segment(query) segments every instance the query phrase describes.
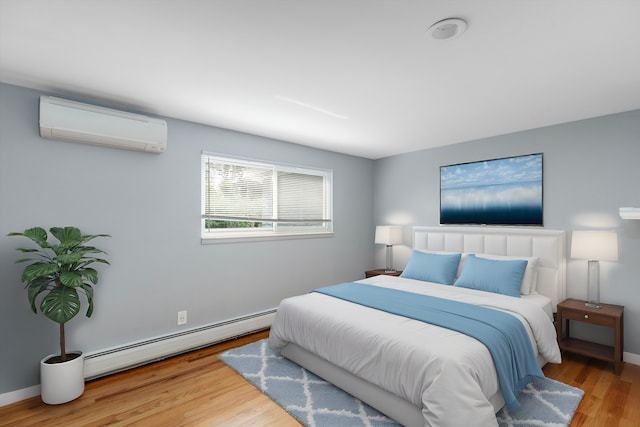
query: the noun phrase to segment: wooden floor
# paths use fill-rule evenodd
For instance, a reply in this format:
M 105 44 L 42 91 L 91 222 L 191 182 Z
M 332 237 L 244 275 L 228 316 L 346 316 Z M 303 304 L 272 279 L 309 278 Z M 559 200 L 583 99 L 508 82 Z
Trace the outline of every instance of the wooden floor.
M 43 404 L 38 397 L 0 408 L 0 426 L 27 426 L 38 425 L 71 427 L 80 426 L 274 426 L 283 427 L 301 425 L 282 409 L 217 358 L 218 354 L 230 348 L 246 344 L 267 337 L 269 332 L 265 331 L 138 368 L 88 382 L 84 393 L 79 399 L 63 405 L 51 406 Z M 565 356 L 562 365 L 548 365 L 543 369 L 547 376 L 583 389 L 585 395 L 570 426 L 616 427 L 640 426 L 640 366 L 625 364 L 620 377 L 613 374 L 611 365 L 579 357 Z

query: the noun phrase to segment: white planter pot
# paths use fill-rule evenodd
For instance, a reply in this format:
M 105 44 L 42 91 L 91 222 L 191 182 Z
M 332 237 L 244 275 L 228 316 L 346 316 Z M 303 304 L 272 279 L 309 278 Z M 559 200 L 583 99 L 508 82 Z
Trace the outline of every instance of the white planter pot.
M 62 404 L 73 400 L 79 397 L 84 392 L 84 354 L 79 351 L 69 351 L 67 355 L 74 353 L 81 355 L 72 360 L 62 363 L 49 364 L 44 362 L 48 359 L 58 355 L 49 355 L 40 361 L 41 387 L 41 397 L 43 402 L 47 404 Z

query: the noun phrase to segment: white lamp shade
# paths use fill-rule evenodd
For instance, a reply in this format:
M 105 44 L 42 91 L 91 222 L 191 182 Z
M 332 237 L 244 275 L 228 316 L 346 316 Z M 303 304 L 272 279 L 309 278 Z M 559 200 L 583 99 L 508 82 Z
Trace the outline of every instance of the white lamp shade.
M 618 249 L 617 236 L 616 232 L 610 231 L 575 231 L 572 233 L 571 252 L 571 257 L 577 259 L 582 259 L 602 261 L 618 261 Z
M 375 244 L 383 244 L 390 245 L 403 243 L 403 231 L 401 226 L 376 226 L 375 239 Z

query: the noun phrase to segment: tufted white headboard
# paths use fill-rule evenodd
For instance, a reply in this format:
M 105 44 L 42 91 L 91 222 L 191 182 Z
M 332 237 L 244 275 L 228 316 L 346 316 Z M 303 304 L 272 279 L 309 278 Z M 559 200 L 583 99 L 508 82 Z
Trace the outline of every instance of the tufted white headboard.
M 412 233 L 412 248 L 419 250 L 430 250 L 530 257 L 538 257 L 537 292 L 551 298 L 554 313 L 557 304 L 566 298 L 566 269 L 565 246 L 565 231 L 533 228 L 490 227 L 436 227 L 414 226 Z

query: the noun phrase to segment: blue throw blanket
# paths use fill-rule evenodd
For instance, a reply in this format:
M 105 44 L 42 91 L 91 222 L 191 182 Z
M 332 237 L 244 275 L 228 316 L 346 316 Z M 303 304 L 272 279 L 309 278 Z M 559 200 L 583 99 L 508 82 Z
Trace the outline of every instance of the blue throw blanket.
M 545 377 L 538 364 L 528 335 L 520 320 L 509 314 L 496 310 L 465 303 L 398 290 L 356 283 L 344 283 L 339 285 L 316 289 L 313 291 L 376 309 L 454 330 L 475 338 L 487 347 L 493 358 L 504 399 L 509 410 L 516 410 L 519 406 L 516 396 L 534 376 Z

